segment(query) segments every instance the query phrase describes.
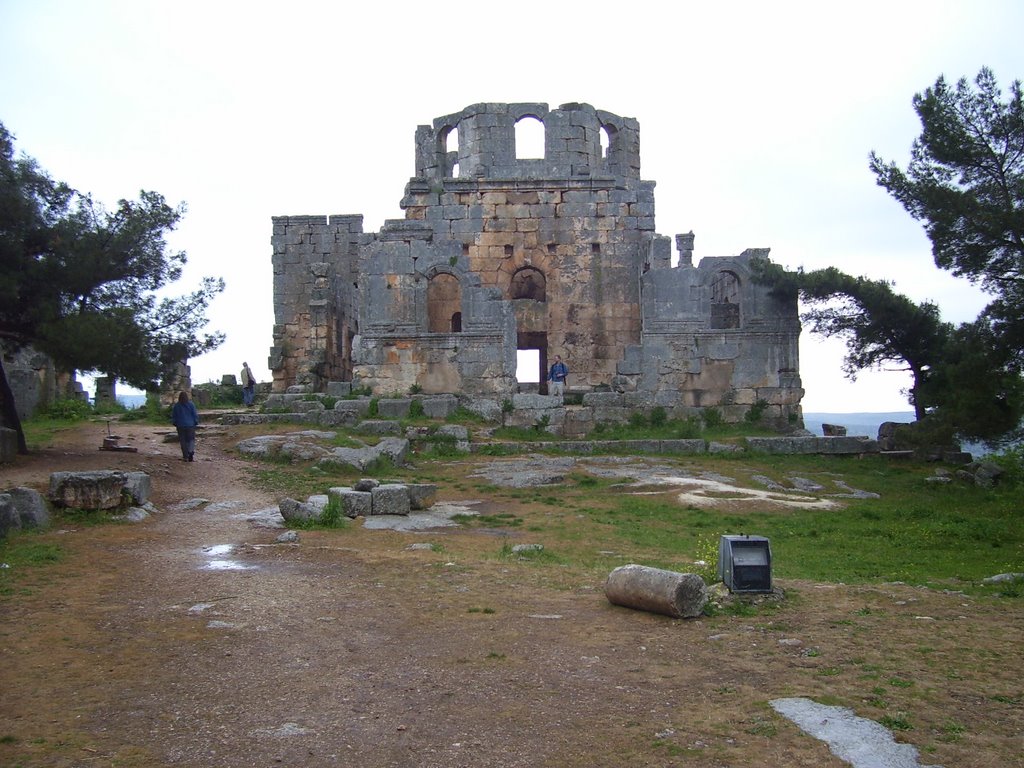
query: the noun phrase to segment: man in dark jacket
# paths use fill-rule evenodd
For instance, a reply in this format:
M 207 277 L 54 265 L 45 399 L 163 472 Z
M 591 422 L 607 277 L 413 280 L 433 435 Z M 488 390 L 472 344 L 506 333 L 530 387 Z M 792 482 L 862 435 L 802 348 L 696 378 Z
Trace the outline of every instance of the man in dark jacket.
M 196 429 L 199 423 L 198 410 L 183 390 L 178 397 L 178 402 L 173 406 L 171 415 L 172 419 L 172 424 L 176 427 L 184 461 L 194 461 L 195 441 Z

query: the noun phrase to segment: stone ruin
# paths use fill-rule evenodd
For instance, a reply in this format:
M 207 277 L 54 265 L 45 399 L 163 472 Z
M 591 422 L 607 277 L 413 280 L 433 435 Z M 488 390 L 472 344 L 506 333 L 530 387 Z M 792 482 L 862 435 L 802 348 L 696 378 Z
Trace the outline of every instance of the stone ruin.
M 414 392 L 505 398 L 528 388 L 517 380 L 517 351 L 529 350 L 537 365 L 531 390 L 546 394 L 545 373 L 557 353 L 570 365 L 569 392 L 640 393 L 645 404 L 678 409 L 719 408 L 727 421 L 739 420 L 758 402 L 767 417 L 798 422 L 802 395 L 798 358 L 799 320 L 796 301 L 779 300 L 751 279 L 751 260 L 768 256 L 767 248 L 752 248 L 733 256 L 705 257 L 693 265 L 694 233 L 675 235 L 678 257 L 673 264 L 672 239 L 655 231 L 655 182 L 640 179 L 639 122 L 581 104 L 565 104 L 554 110 L 541 103 L 475 104 L 415 130 L 415 171 L 400 202 L 406 218 L 386 221 L 378 233 L 363 233 L 361 215 L 273 217 L 274 337 L 269 359 L 275 393 L 299 386 L 305 391 L 324 392 L 329 382 L 350 382 L 380 395 Z M 517 132 L 530 123 L 544 130 L 543 158 L 517 156 Z

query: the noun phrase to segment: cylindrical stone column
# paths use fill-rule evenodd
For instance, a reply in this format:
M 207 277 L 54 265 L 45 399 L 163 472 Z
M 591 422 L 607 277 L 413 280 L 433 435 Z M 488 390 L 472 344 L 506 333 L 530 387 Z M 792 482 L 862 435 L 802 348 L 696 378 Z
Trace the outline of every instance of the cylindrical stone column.
M 605 593 L 608 600 L 616 605 L 663 614 L 676 618 L 692 618 L 700 615 L 707 601 L 707 591 L 703 579 L 697 574 L 675 572 L 629 563 L 613 570 L 606 580 Z

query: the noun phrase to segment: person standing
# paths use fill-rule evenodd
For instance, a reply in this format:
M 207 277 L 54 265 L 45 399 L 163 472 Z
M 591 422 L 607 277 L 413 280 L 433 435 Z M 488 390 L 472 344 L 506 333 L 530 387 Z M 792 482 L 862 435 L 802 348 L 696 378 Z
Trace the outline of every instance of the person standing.
M 252 406 L 254 402 L 255 388 L 255 379 L 247 363 L 243 361 L 243 368 L 241 374 L 241 378 L 243 397 L 243 404 L 248 407 Z
M 172 424 L 176 427 L 183 457 L 183 461 L 194 461 L 196 429 L 199 423 L 198 413 L 194 404 L 183 390 L 179 394 L 177 403 L 173 406 L 171 416 Z
M 551 383 L 550 394 L 564 400 L 564 389 L 568 374 L 568 368 L 559 355 L 555 355 L 554 362 L 550 368 L 548 379 Z

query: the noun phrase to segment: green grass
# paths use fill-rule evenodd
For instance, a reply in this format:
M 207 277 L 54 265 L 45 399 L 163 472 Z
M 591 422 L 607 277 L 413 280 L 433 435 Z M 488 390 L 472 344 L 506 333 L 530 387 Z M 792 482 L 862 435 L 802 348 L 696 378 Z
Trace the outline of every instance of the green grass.
M 486 514 L 458 519 L 464 526 L 527 530 L 559 555 L 559 564 L 596 572 L 608 569 L 608 552 L 656 567 L 697 572 L 711 582 L 716 574 L 717 541 L 722 534 L 750 533 L 770 538 L 774 578 L 853 583 L 903 582 L 939 589 L 958 589 L 974 595 L 1016 600 L 1024 596 L 1024 583 L 982 584 L 984 578 L 1005 572 L 1024 572 L 1024 519 L 1019 510 L 1021 480 L 1013 475 L 1008 483 L 987 490 L 962 481 L 940 486 L 924 482 L 936 470 L 933 464 L 910 462 L 893 463 L 881 457 L 754 456 L 716 455 L 665 458 L 683 474 L 718 473 L 735 479 L 739 487 L 764 489 L 752 476 L 761 474 L 785 485 L 799 475 L 825 487 L 823 494 L 843 493 L 836 480 L 854 489 L 879 494 L 879 498 L 836 498 L 837 507 L 825 510 L 785 508 L 723 498 L 719 507 L 703 509 L 680 502 L 674 489 L 661 486 L 639 489 L 627 486 L 624 478 L 597 477 L 574 469 L 561 485 L 511 490 L 476 481 L 466 482 L 466 468 L 455 470 L 445 456 L 424 451 L 402 474 L 409 482 L 426 477 L 440 486 L 489 497 L 499 508 Z M 348 485 L 361 475 L 393 476 L 395 468 L 387 464 L 364 471 L 346 469 L 313 471 L 300 465 L 281 466 L 262 462 L 250 471 L 260 487 L 301 499 L 335 485 Z M 488 461 L 478 454 L 471 461 Z
M 0 597 L 5 597 L 30 588 L 34 573 L 38 570 L 61 562 L 65 555 L 63 548 L 57 544 L 41 540 L 36 531 L 8 533 L 7 538 L 0 540 Z

